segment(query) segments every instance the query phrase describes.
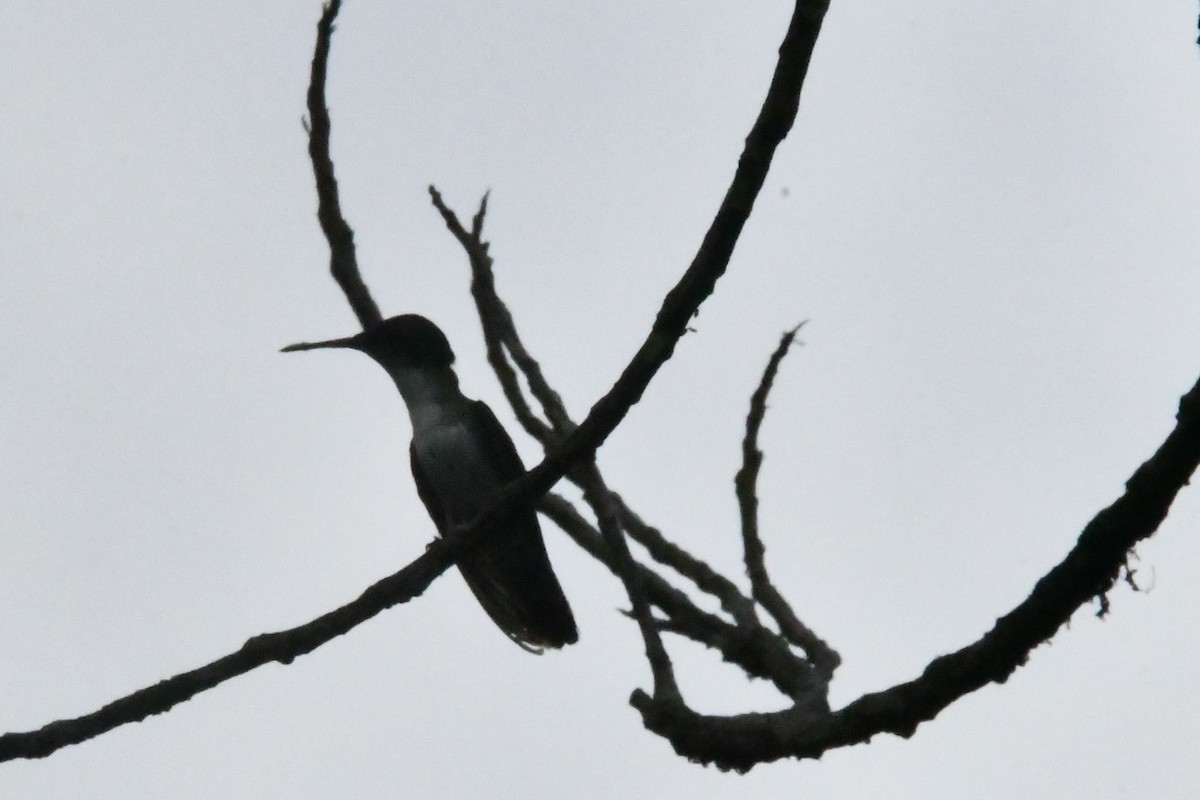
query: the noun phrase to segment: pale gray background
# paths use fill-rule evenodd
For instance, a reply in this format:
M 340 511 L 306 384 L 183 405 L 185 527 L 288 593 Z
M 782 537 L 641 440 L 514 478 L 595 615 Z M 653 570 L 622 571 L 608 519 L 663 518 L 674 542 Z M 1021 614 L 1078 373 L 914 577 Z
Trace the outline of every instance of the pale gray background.
M 971 641 L 1021 598 L 1170 429 L 1177 399 L 1200 371 L 1197 205 L 1200 66 L 1193 1 L 834 3 L 809 76 L 797 128 L 782 149 L 728 274 L 642 402 L 600 454 L 612 484 L 681 543 L 738 572 L 732 483 L 746 400 L 781 330 L 811 318 L 779 381 L 764 433 L 763 526 L 774 573 L 807 619 L 845 655 L 834 703 L 913 677 L 931 657 Z M 433 531 L 407 477 L 407 419 L 383 372 L 358 354 L 277 354 L 287 342 L 353 333 L 355 322 L 327 274 L 301 120 L 317 2 L 39 2 L 6 5 L 0 39 L 4 108 L 0 134 L 0 546 L 0 729 L 22 730 L 77 713 L 233 650 L 252 634 L 298 624 L 345 601 L 421 552 Z M 616 582 L 547 525 L 549 547 L 580 621 L 581 644 L 538 660 L 497 634 L 457 575 L 290 667 L 264 667 L 161 716 L 38 761 L 0 765 L 0 796 L 18 798 L 425 797 L 1186 798 L 1200 782 L 1197 673 L 1200 494 L 1193 487 L 1140 556 L 1145 595 L 1117 588 L 1107 622 L 1085 610 L 1007 684 L 970 695 L 908 741 L 888 737 L 811 762 L 770 764 L 742 778 L 686 764 L 642 728 L 625 698 L 649 678 Z M 461 253 L 426 201 L 430 181 L 465 215 L 488 186 L 499 283 L 527 339 L 577 416 L 609 385 L 649 326 L 662 294 L 689 260 L 721 196 L 768 82 L 788 3 L 348 2 L 334 44 L 329 91 L 337 165 L 365 276 L 387 314 L 419 310 L 442 324 L 457 349 L 463 386 L 508 416 L 484 362 Z M 778 707 L 778 700 L 692 647 L 675 647 L 684 691 L 704 711 Z

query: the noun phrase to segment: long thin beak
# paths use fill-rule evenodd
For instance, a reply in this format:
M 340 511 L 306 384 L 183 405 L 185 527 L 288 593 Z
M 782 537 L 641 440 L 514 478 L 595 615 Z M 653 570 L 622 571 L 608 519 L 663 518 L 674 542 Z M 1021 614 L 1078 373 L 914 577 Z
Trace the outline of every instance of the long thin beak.
M 347 337 L 343 338 L 311 343 L 296 343 L 282 348 L 280 352 L 292 352 L 325 348 L 344 348 L 357 349 L 357 342 L 355 337 Z

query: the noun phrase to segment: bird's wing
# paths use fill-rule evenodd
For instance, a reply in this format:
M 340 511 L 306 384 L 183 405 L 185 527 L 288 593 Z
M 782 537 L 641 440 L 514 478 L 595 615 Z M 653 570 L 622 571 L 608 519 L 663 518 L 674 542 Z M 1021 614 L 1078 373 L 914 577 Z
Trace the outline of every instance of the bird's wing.
M 487 613 L 508 636 L 519 646 L 528 651 L 541 654 L 540 648 L 531 643 L 539 640 L 526 632 L 524 623 L 513 609 L 518 607 L 505 580 L 503 568 L 492 563 L 492 556 L 486 546 L 478 546 L 471 554 L 457 560 L 460 571 Z M 419 463 L 414 442 L 410 446 L 411 468 L 418 494 L 441 535 L 446 536 L 450 531 L 451 526 L 442 505 L 441 499 Z
M 487 448 L 485 455 L 501 484 L 505 484 L 522 476 L 526 471 L 520 456 L 507 432 L 487 404 L 479 400 L 473 400 L 470 405 L 469 425 L 476 441 L 487 441 L 497 446 Z
M 577 631 L 572 613 L 547 556 L 535 512 L 532 507 L 516 511 L 503 533 L 485 542 L 459 564 L 460 570 L 483 607 L 502 630 L 519 645 L 530 650 L 542 647 L 558 647 L 577 641 Z M 512 440 L 489 407 L 481 401 L 472 401 L 468 424 L 475 441 L 488 441 L 485 456 L 497 479 L 497 489 L 525 474 L 525 468 Z
M 440 534 L 445 535 L 447 522 L 440 499 L 418 462 L 415 443 L 410 443 L 410 457 L 411 469 L 418 494 Z

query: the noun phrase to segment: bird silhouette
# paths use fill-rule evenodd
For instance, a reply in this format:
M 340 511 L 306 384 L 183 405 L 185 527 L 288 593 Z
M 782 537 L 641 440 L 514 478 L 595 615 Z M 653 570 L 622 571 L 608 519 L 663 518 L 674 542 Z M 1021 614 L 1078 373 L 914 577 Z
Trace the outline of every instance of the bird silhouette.
M 385 369 L 398 388 L 411 418 L 413 436 L 410 448 L 411 468 L 418 493 L 441 536 L 469 523 L 486 508 L 495 491 L 526 473 L 524 466 L 510 437 L 486 403 L 463 396 L 453 369 L 454 354 L 444 333 L 433 323 L 420 315 L 410 314 L 390 318 L 354 336 L 320 342 L 296 344 L 283 348 L 283 352 L 328 348 L 355 349 L 368 355 Z M 497 626 L 518 645 L 532 653 L 573 643 L 579 639 L 574 617 L 547 555 L 537 518 L 532 507 L 514 511 L 507 523 L 456 560 L 459 569 L 476 598 Z

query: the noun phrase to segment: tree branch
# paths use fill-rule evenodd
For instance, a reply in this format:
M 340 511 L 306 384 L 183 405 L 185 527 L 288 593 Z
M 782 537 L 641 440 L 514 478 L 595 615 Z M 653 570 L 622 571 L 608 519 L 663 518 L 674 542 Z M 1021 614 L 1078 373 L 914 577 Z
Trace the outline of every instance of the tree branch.
M 501 383 L 507 398 L 526 428 L 538 435 L 544 444 L 550 444 L 575 427 L 560 397 L 546 381 L 538 363 L 523 346 L 510 313 L 495 289 L 493 263 L 482 235 L 488 198 L 485 192 L 468 234 L 435 187 L 429 186 L 431 199 L 452 233 L 467 252 L 472 271 L 472 292 L 483 329 L 489 360 Z M 646 655 L 652 670 L 655 696 L 673 699 L 680 697 L 672 666 L 646 596 L 644 575 L 647 570 L 634 560 L 624 536 L 620 510 L 593 459 L 583 459 L 570 470 L 584 492 L 585 500 L 596 513 L 600 533 L 607 546 L 609 567 L 624 585 L 643 639 Z M 554 427 L 551 431 L 534 415 L 526 402 L 515 372 L 508 362 L 507 353 L 512 353 Z
M 330 119 L 325 98 L 325 89 L 328 59 L 334 23 L 341 6 L 341 0 L 331 0 L 324 7 L 319 23 L 307 99 L 309 122 L 306 128 L 309 139 L 309 152 L 314 172 L 318 197 L 318 220 L 330 247 L 330 272 L 341 288 L 364 329 L 382 321 L 382 315 L 361 277 L 357 264 L 353 232 L 342 214 L 333 163 L 330 154 Z
M 577 429 L 567 436 L 562 445 L 529 473 L 528 484 L 548 490 L 565 471 L 569 462 L 579 455 L 596 451 L 640 398 L 656 373 L 669 358 L 691 319 L 726 269 L 742 229 L 751 212 L 771 164 L 775 150 L 789 132 L 797 114 L 801 89 L 828 4 L 827 0 L 799 0 L 779 51 L 780 57 L 762 109 L 748 136 L 733 179 L 691 265 L 665 298 L 648 337 L 612 387 L 592 408 Z
M 688 322 L 724 272 L 765 177 L 776 148 L 789 131 L 797 112 L 800 90 L 828 2 L 801 2 L 797 5 L 764 106 L 749 135 L 731 186 L 691 265 L 663 303 L 649 336 L 611 389 L 593 407 L 579 428 L 574 430 L 534 469 L 496 494 L 488 509 L 468 526 L 432 544 L 426 553 L 401 571 L 367 589 L 359 599 L 300 628 L 250 639 L 237 653 L 124 697 L 87 716 L 52 723 L 36 731 L 0 735 L 0 759 L 44 757 L 64 746 L 86 740 L 115 727 L 159 713 L 223 681 L 273 660 L 287 663 L 384 609 L 419 595 L 452 562 L 453 556 L 471 547 L 510 514 L 512 509 L 537 502 L 579 459 L 588 459 L 641 397 L 652 378 L 671 355 Z M 382 316 L 359 274 L 351 230 L 341 212 L 329 145 L 330 123 L 324 93 L 329 47 L 341 0 L 331 0 L 322 10 L 309 87 L 309 146 L 319 198 L 318 218 L 331 248 L 331 270 L 364 328 L 380 322 Z M 635 605 L 643 584 L 650 595 L 655 581 L 636 574 L 631 555 L 617 549 L 619 569 L 631 575 Z M 677 695 L 667 690 L 655 695 L 665 703 L 677 704 Z M 481 233 L 482 212 L 473 225 Z
M 791 606 L 770 580 L 765 563 L 765 549 L 758 531 L 757 479 L 764 454 L 758 449 L 758 436 L 766 411 L 767 400 L 779 367 L 804 322 L 782 335 L 779 344 L 769 360 L 758 387 L 752 395 L 746 423 L 746 432 L 743 442 L 743 462 L 734 479 L 736 496 L 739 506 L 745 563 L 753 599 L 766 610 L 780 627 L 780 631 L 790 642 L 803 649 L 825 682 L 830 681 L 841 660 L 838 654 L 798 618 Z
M 470 233 L 464 228 L 454 211 L 447 206 L 437 188 L 431 185 L 428 190 L 433 204 L 442 217 L 448 229 L 466 252 L 472 273 L 471 291 L 483 329 L 488 360 L 499 380 L 506 397 L 523 427 L 546 449 L 577 426 L 569 417 L 561 398 L 545 378 L 538 363 L 525 348 L 517 332 L 512 315 L 496 291 L 492 259 L 489 252 L 489 244 L 482 236 L 489 194 L 485 194 L 473 219 Z M 508 358 L 509 352 L 522 371 L 551 426 L 547 425 L 533 413 L 522 392 L 519 379 Z
M 722 650 L 726 660 L 737 662 L 770 662 L 772 680 L 790 697 L 805 687 L 811 688 L 814 682 L 797 677 L 811 671 L 803 661 L 791 656 L 781 659 L 777 641 L 765 644 L 769 640 L 754 614 L 753 601 L 741 594 L 734 583 L 642 521 L 615 492 L 608 489 L 593 459 L 570 469 L 568 477 L 581 488 L 600 521 L 605 539 L 625 531 L 642 544 L 656 561 L 670 567 L 719 600 L 741 630 L 734 636 L 665 623 L 652 627 L 648 610 L 631 595 L 634 612 L 644 638 L 656 683 L 676 692 L 668 658 L 654 634 L 660 628 L 680 633 Z M 451 232 L 467 253 L 472 272 L 472 288 L 491 364 L 509 401 L 524 427 L 549 450 L 556 446 L 563 432 L 577 427 L 536 361 L 522 343 L 511 314 L 495 288 L 494 263 L 482 234 L 488 196 L 484 196 L 468 232 L 434 186 L 429 188 L 431 199 Z M 510 352 L 554 428 L 548 427 L 534 414 L 526 402 L 519 378 L 507 358 Z M 663 580 L 642 564 L 632 572 L 620 570 L 609 551 L 607 565 L 626 583 L 635 587 L 650 575 Z M 736 655 L 732 652 L 766 646 L 770 655 Z M 762 677 L 762 668 L 756 663 L 747 673 Z M 625 548 L 623 540 L 614 546 Z
M 407 602 L 421 595 L 427 587 L 453 563 L 451 554 L 457 543 L 436 538 L 421 556 L 394 574 L 370 586 L 354 601 L 295 628 L 253 637 L 235 652 L 201 667 L 172 677 L 118 699 L 87 715 L 53 722 L 33 731 L 0 734 L 0 762 L 21 758 L 43 758 L 66 746 L 80 743 L 127 723 L 139 722 L 152 715 L 162 713 L 202 692 L 272 661 L 288 664 L 390 607 Z
M 872 736 L 885 732 L 907 737 L 957 699 L 992 682 L 1002 683 L 1029 658 L 1032 650 L 1052 637 L 1080 606 L 1108 592 L 1120 575 L 1132 546 L 1153 534 L 1165 518 L 1174 499 L 1200 464 L 1200 384 L 1199 380 L 1180 401 L 1176 427 L 1153 456 L 1132 475 L 1121 498 L 1092 518 L 1067 556 L 1038 581 L 1029 597 L 1001 619 L 979 640 L 951 654 L 934 659 L 917 679 L 862 697 L 836 712 L 816 715 L 805 709 L 724 717 L 700 715 L 679 703 L 665 703 L 635 691 L 630 701 L 642 714 L 645 727 L 668 739 L 678 753 L 690 759 L 740 771 L 785 757 L 815 758 L 832 748 L 869 741 Z
M 640 579 L 650 602 L 669 617 L 656 623 L 660 630 L 683 636 L 718 651 L 724 660 L 743 670 L 747 676 L 771 681 L 783 695 L 794 698 L 811 693 L 811 667 L 791 651 L 783 641 L 761 626 L 752 629 L 732 624 L 697 607 L 686 594 L 645 565 L 637 564 Z M 550 493 L 540 501 L 539 508 L 587 552 L 616 574 L 616 568 L 603 537 L 584 519 L 573 505 L 560 496 Z

